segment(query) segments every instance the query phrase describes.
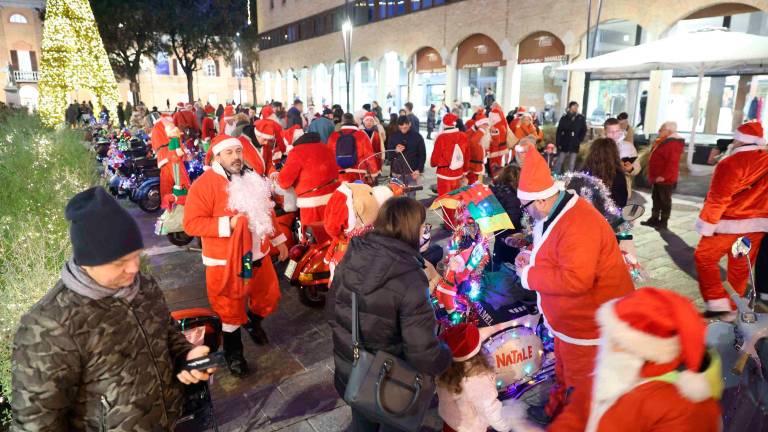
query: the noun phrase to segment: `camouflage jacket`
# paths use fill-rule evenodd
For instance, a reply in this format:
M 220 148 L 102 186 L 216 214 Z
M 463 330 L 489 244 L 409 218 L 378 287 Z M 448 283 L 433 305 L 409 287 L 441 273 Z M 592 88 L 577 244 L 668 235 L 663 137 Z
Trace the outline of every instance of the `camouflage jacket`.
M 182 385 L 175 377 L 178 368 L 183 362 L 191 346 L 174 326 L 162 293 L 153 279 L 141 275 L 140 290 L 132 302 L 112 297 L 96 300 L 78 294 L 64 286 L 61 281 L 22 318 L 14 340 L 12 359 L 12 431 L 167 431 L 181 414 L 182 398 Z

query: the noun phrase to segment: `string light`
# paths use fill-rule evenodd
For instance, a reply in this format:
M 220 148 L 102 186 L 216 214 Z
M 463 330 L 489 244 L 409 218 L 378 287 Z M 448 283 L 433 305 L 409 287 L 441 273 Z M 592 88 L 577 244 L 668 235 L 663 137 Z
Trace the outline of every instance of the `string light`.
M 115 112 L 119 96 L 116 81 L 99 33 L 89 2 L 85 0 L 48 0 L 46 4 L 46 12 L 42 46 L 42 54 L 39 85 L 40 91 L 39 110 L 41 117 L 46 125 L 53 126 L 63 123 L 69 93 L 79 90 L 91 91 L 95 99 L 95 107 L 105 106 L 110 112 Z

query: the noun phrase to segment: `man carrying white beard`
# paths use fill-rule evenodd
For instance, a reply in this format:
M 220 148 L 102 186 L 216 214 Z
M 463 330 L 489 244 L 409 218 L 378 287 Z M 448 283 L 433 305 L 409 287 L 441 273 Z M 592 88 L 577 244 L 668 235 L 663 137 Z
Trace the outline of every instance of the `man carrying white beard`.
M 269 342 L 260 322 L 276 309 L 280 295 L 278 279 L 268 253 L 270 243 L 278 248 L 281 262 L 287 257 L 286 237 L 277 234 L 269 181 L 243 165 L 242 142 L 236 138 L 223 134 L 213 138 L 211 150 L 214 156 L 211 166 L 192 186 L 187 197 L 184 218 L 184 228 L 189 235 L 202 237 L 202 261 L 206 268 L 206 282 L 209 300 L 213 309 L 222 319 L 224 334 L 223 346 L 230 371 L 238 377 L 248 375 L 249 369 L 244 357 L 240 327 L 244 326 L 255 343 L 262 345 Z

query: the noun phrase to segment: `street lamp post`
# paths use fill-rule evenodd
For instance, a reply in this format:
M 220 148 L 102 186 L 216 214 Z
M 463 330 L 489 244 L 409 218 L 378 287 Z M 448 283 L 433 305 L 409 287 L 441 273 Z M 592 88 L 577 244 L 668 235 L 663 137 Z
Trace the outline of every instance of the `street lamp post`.
M 242 54 L 239 49 L 235 52 L 236 72 L 237 79 L 238 85 L 238 104 L 242 105 L 242 100 L 241 79 L 243 74 L 242 63 Z
M 346 93 L 346 111 L 350 113 L 350 82 L 351 60 L 351 40 L 353 27 L 351 22 L 348 18 L 342 25 L 342 33 L 344 46 L 345 64 Z

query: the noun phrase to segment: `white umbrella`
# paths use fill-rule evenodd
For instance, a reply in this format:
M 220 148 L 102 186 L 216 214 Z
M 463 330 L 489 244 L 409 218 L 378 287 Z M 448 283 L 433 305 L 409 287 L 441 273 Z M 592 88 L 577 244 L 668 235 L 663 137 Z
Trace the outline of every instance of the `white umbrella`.
M 768 37 L 728 31 L 723 29 L 708 29 L 689 33 L 680 34 L 565 65 L 559 70 L 590 72 L 636 72 L 671 69 L 686 69 L 698 73 L 698 80 L 693 115 L 693 122 L 687 159 L 689 170 L 693 173 L 702 173 L 692 163 L 700 101 L 701 87 L 705 71 L 722 69 L 735 66 L 762 65 L 768 64 Z

